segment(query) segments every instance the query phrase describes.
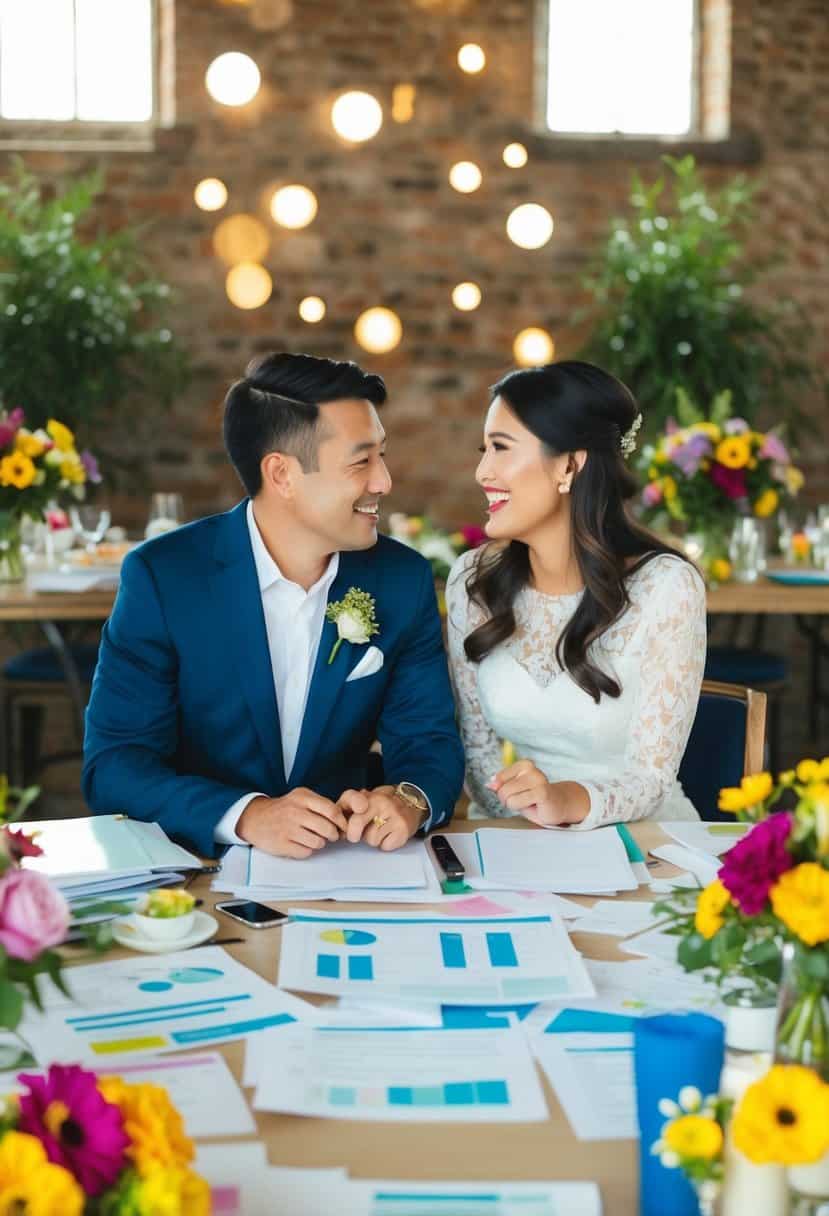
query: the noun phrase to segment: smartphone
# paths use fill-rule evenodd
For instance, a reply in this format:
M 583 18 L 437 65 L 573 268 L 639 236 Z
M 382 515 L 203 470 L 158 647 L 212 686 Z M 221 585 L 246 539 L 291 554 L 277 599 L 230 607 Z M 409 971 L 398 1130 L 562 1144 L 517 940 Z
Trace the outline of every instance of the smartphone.
M 287 914 L 258 902 L 241 899 L 236 899 L 217 902 L 215 908 L 229 917 L 254 929 L 262 929 L 280 925 L 290 919 Z

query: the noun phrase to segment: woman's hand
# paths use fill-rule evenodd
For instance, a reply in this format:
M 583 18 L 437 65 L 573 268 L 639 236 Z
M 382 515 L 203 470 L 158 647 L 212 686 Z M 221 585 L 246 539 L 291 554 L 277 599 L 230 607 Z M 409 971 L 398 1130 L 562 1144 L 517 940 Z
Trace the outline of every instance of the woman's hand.
M 590 808 L 590 800 L 586 788 L 574 782 L 549 782 L 544 774 L 530 760 L 522 759 L 498 772 L 487 785 L 506 808 L 519 813 L 530 821 L 541 826 L 553 826 L 579 822 L 587 816 Z

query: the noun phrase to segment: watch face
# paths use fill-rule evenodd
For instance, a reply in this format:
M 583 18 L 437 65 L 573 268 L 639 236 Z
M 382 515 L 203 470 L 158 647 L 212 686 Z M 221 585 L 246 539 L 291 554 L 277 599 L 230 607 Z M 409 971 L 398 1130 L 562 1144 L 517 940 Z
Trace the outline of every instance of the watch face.
M 401 796 L 411 801 L 422 810 L 428 810 L 428 804 L 426 798 L 420 789 L 412 783 L 408 782 L 401 782 L 398 787 Z

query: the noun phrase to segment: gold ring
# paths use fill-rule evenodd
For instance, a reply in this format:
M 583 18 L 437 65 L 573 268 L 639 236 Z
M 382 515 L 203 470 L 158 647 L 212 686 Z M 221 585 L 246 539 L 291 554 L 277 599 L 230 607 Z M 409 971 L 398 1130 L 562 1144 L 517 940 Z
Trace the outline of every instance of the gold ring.
M 375 826 L 379 828 L 383 826 L 388 822 L 387 818 L 379 816 L 375 816 L 372 821 Z

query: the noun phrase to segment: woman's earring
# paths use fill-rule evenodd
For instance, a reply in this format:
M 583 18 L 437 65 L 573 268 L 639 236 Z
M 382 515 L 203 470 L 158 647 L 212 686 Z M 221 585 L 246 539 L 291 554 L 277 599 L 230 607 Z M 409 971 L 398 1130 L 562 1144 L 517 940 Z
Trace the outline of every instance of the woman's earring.
M 571 484 L 569 480 L 559 483 L 559 493 L 564 494 L 569 493 Z

